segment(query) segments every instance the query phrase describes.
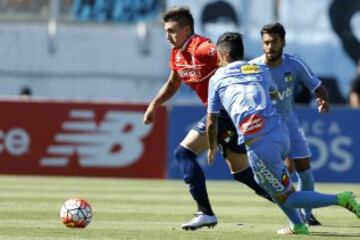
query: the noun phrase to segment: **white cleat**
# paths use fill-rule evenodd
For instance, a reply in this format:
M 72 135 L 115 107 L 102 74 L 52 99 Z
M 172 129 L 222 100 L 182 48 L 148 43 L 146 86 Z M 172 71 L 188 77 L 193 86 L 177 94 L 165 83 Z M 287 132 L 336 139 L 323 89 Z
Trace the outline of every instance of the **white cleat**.
M 211 216 L 203 214 L 205 213 L 199 212 L 195 214 L 194 213 L 194 218 L 190 221 L 187 223 L 182 224 L 182 229 L 187 230 L 194 230 L 207 226 L 208 228 L 213 227 L 217 224 L 217 219 L 215 215 Z

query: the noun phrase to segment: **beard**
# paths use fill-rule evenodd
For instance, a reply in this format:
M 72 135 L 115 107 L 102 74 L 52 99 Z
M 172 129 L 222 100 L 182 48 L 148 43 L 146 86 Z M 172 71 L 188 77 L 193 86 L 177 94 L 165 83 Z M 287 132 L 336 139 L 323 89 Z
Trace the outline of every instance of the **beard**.
M 282 51 L 280 51 L 276 52 L 266 53 L 265 55 L 268 62 L 277 62 L 282 56 Z

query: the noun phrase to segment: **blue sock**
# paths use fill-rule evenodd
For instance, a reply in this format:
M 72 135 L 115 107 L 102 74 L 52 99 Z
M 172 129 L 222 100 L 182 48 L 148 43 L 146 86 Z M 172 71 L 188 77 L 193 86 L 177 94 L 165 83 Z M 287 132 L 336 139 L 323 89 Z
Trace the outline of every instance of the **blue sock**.
M 283 204 L 278 204 L 279 206 L 286 215 L 292 224 L 304 224 L 304 221 L 299 209 L 287 207 Z
M 298 172 L 297 173 L 299 180 L 299 191 L 314 191 L 314 179 L 313 174 L 311 168 L 308 169 L 304 171 Z
M 183 173 L 183 178 L 185 183 L 189 186 L 189 190 L 193 198 L 197 203 L 198 207 L 198 211 L 200 211 L 207 215 L 214 215 L 211 207 L 206 188 L 205 177 L 203 172 L 196 160 L 196 154 L 189 150 L 179 145 L 175 151 L 175 157 Z
M 298 185 L 298 190 L 301 191 L 314 191 L 314 179 L 313 174 L 311 168 L 308 169 L 304 171 L 298 172 L 297 173 L 299 180 Z M 311 217 L 311 213 L 312 209 L 310 208 L 304 208 L 305 219 Z
M 234 173 L 232 174 L 234 179 L 238 181 L 243 183 L 255 191 L 255 193 L 264 198 L 272 202 L 273 202 L 273 200 L 267 192 L 255 182 L 254 175 L 252 170 L 251 167 L 248 167 L 248 168 L 240 172 Z
M 316 208 L 328 206 L 333 205 L 337 205 L 337 196 L 333 194 L 323 194 L 318 192 L 308 191 L 301 191 L 299 192 L 294 192 L 290 194 L 284 204 L 285 207 L 294 208 Z

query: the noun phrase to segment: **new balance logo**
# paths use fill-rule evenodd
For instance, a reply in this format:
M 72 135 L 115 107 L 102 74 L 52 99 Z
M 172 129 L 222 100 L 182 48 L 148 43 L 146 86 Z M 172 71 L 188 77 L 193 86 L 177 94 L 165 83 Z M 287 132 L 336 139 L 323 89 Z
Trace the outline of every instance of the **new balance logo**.
M 153 125 L 144 125 L 142 122 L 142 113 L 127 111 L 108 111 L 105 115 L 103 120 L 98 125 L 95 121 L 96 113 L 92 110 L 71 110 L 69 114 L 70 120 L 64 122 L 62 126 L 62 131 L 54 136 L 54 144 L 48 147 L 46 156 L 40 160 L 40 165 L 48 167 L 64 167 L 68 165 L 73 156 L 76 156 L 79 165 L 83 167 L 124 167 L 130 165 L 139 160 L 143 153 L 143 144 L 141 140 L 148 135 Z

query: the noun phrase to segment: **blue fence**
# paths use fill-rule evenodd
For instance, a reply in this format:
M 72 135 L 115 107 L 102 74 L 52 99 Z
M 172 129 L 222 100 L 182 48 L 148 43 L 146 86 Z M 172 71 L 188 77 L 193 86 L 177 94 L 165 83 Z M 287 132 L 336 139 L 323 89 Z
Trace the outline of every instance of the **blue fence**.
M 326 114 L 319 114 L 316 109 L 308 108 L 298 108 L 297 112 L 313 154 L 312 159 L 312 165 L 316 181 L 323 182 L 347 182 L 360 183 L 360 159 L 359 161 L 360 133 L 360 111 L 348 109 L 332 109 L 330 113 Z M 173 156 L 173 152 L 179 143 L 191 128 L 205 113 L 205 108 L 201 106 L 174 106 L 169 112 L 168 176 L 170 178 L 182 178 L 181 173 Z M 207 166 L 207 157 L 206 152 L 199 157 L 198 161 L 203 168 L 207 179 L 232 179 L 228 168 L 222 157 L 218 154 L 215 165 L 211 166 Z

